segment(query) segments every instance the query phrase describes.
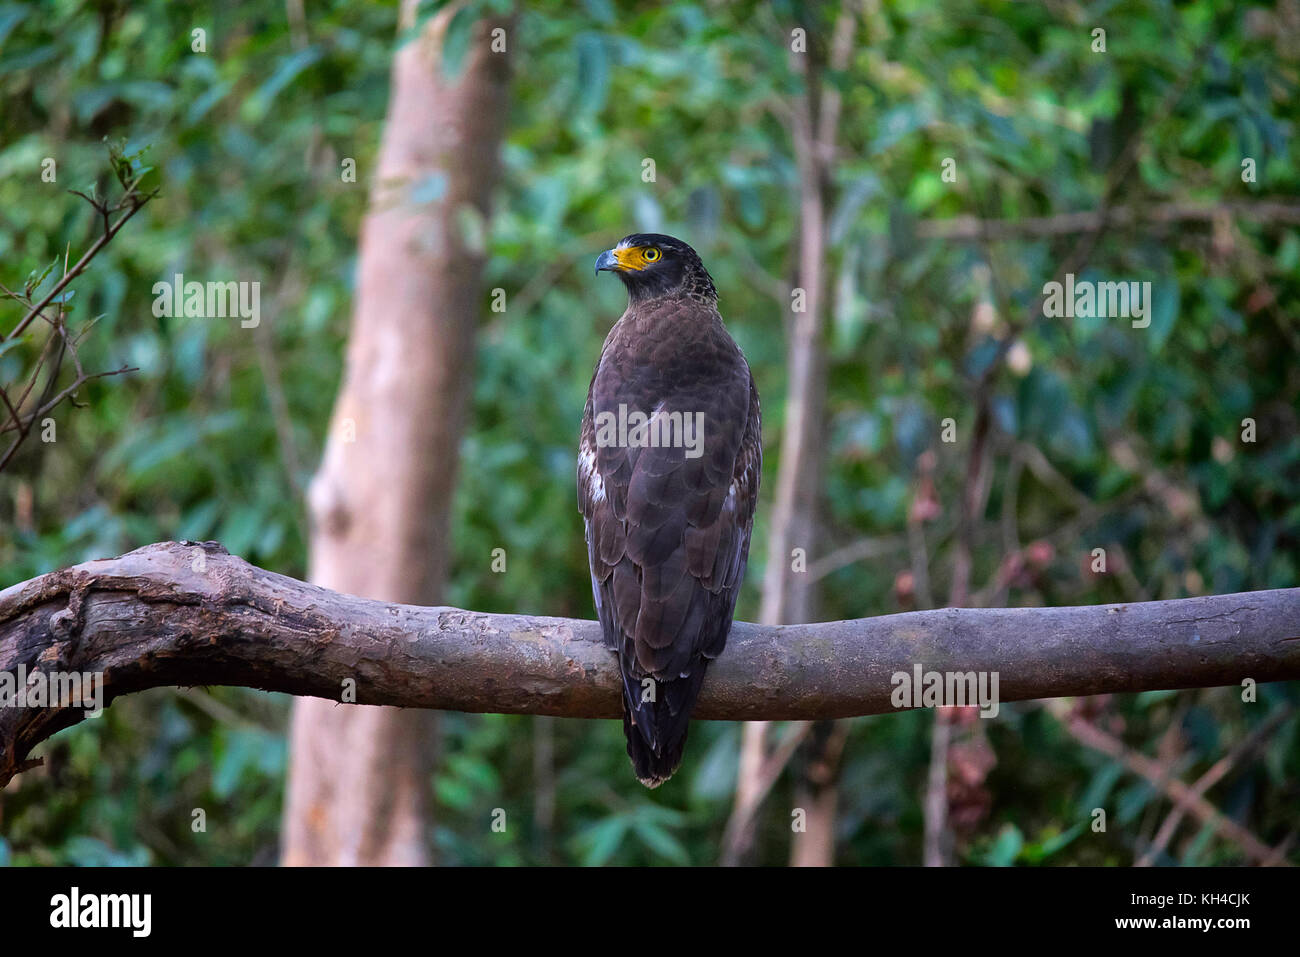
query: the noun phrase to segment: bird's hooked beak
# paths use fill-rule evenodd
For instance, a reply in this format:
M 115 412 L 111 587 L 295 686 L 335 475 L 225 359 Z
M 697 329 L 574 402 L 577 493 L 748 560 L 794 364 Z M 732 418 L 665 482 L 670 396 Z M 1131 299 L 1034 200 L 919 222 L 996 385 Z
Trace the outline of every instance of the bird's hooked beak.
M 617 271 L 622 267 L 615 250 L 606 250 L 600 254 L 595 263 L 595 273 L 597 274 L 601 271 Z

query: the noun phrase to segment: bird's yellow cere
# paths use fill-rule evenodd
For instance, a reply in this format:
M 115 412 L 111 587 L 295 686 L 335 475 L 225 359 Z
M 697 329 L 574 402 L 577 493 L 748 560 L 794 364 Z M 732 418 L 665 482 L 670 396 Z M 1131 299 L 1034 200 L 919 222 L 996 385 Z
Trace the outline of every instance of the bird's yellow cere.
M 634 271 L 639 271 L 660 259 L 662 254 L 658 248 L 653 246 L 634 246 L 630 247 L 615 248 L 612 252 L 619 269 Z

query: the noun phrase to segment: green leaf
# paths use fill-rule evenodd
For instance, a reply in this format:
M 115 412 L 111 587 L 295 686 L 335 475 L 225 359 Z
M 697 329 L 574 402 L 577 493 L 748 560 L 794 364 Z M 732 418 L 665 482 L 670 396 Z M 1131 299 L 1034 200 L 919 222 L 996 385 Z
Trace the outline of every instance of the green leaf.
M 689 865 L 690 857 L 685 847 L 672 835 L 657 824 L 646 820 L 636 820 L 633 824 L 634 832 L 646 846 L 656 853 L 679 865 Z
M 619 814 L 608 818 L 585 830 L 579 837 L 578 843 L 583 849 L 581 860 L 584 866 L 602 866 L 609 862 L 621 844 L 628 829 L 628 820 Z
M 0 45 L 3 45 L 10 34 L 27 16 L 30 11 L 29 7 L 19 4 L 6 4 L 0 7 Z
M 605 42 L 599 34 L 583 33 L 577 40 L 577 84 L 578 110 L 588 114 L 597 112 L 605 105 L 609 84 L 609 66 Z
M 988 855 L 986 863 L 990 866 L 1004 867 L 1013 865 L 1024 844 L 1023 837 L 1019 829 L 1013 824 L 1008 823 L 1004 825 Z
M 296 52 L 283 59 L 275 71 L 245 102 L 241 112 L 244 117 L 251 121 L 259 121 L 266 115 L 275 99 L 304 71 L 322 59 L 324 55 L 324 49 L 318 45 L 312 45 Z
M 1089 825 L 1089 821 L 1080 821 L 1069 829 L 1040 841 L 1026 846 L 1020 855 L 1029 863 L 1040 863 L 1066 847 L 1085 831 Z
M 1152 285 L 1151 302 L 1147 304 L 1151 311 L 1150 317 L 1151 323 L 1149 331 L 1151 336 L 1152 352 L 1159 353 L 1173 330 L 1178 314 L 1181 301 L 1180 291 L 1177 283 L 1169 278 Z

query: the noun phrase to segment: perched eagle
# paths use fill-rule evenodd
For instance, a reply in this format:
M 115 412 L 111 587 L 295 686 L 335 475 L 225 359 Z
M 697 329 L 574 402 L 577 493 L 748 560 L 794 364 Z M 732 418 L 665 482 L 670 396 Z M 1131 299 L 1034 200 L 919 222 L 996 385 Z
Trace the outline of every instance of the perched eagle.
M 579 505 L 584 518 L 595 605 L 607 646 L 618 654 L 623 683 L 624 723 L 628 752 L 641 783 L 654 788 L 669 778 L 680 764 L 688 727 L 708 662 L 723 652 L 745 568 L 761 473 L 760 402 L 746 359 L 723 325 L 712 280 L 694 249 L 678 239 L 658 234 L 633 234 L 599 256 L 594 268 L 615 272 L 627 287 L 629 306 L 607 336 L 590 385 L 582 426 L 577 473 Z

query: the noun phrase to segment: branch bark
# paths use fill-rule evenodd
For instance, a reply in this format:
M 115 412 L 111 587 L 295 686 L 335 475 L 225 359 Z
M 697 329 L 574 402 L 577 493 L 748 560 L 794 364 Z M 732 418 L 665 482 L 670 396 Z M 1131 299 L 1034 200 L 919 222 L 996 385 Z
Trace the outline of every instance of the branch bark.
M 0 591 L 0 690 L 6 674 L 88 672 L 102 675 L 105 700 L 159 686 L 236 685 L 337 700 L 351 681 L 359 704 L 611 719 L 620 716 L 618 671 L 594 621 L 481 613 L 446 607 L 423 607 L 351 597 L 252 566 L 213 543 L 167 542 L 53 572 Z M 834 718 L 891 712 L 892 674 L 913 670 L 998 672 L 1001 702 L 1041 698 L 1300 679 L 1300 588 L 1145 603 L 1058 608 L 946 609 L 778 628 L 737 622 L 725 654 L 711 667 L 696 715 L 706 720 L 787 720 Z M 82 707 L 0 707 L 0 787 L 21 770 L 34 746 L 84 717 Z

